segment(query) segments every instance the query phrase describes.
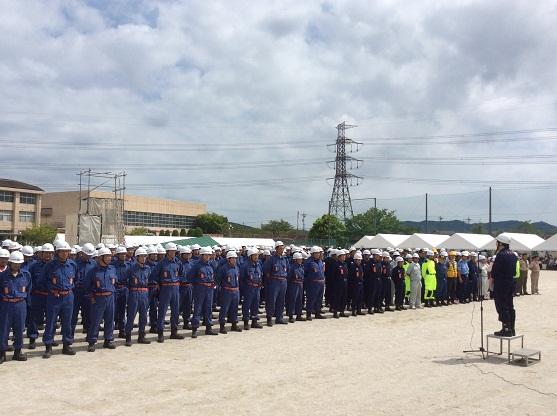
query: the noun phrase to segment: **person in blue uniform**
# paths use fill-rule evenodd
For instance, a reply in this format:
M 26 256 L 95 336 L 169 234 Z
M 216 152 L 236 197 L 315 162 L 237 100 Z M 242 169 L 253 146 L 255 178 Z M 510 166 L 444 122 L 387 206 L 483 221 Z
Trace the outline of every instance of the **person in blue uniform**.
M 331 299 L 331 305 L 333 309 L 333 318 L 346 317 L 349 316 L 344 313 L 347 302 L 348 278 L 348 271 L 345 263 L 347 251 L 343 249 L 337 251 L 336 261 L 333 265 L 333 277 L 332 279 L 333 291 Z
M 468 291 L 469 287 L 468 281 L 469 271 L 469 263 L 468 259 L 469 253 L 468 251 L 463 251 L 461 258 L 458 262 L 458 277 L 459 275 L 457 292 L 458 290 L 459 303 L 469 303 L 469 295 Z
M 29 349 L 36 349 L 36 339 L 38 338 L 40 329 L 44 329 L 44 325 L 46 314 L 46 303 L 48 295 L 46 276 L 44 272 L 46 265 L 52 260 L 54 252 L 54 248 L 52 244 L 46 242 L 37 253 L 38 259 L 29 269 L 32 281 L 32 291 L 30 292 L 31 300 L 30 316 L 28 330 L 28 335 L 30 339 L 29 344 Z
M 435 295 L 437 306 L 448 306 L 448 287 L 447 283 L 448 263 L 447 259 L 448 255 L 447 251 L 442 251 L 440 254 L 435 266 L 436 268 L 436 277 L 437 283 L 436 288 Z
M 164 342 L 164 322 L 169 306 L 171 311 L 171 317 L 170 321 L 171 331 L 170 339 L 182 339 L 185 337 L 178 333 L 179 311 L 179 280 L 181 264 L 176 256 L 177 246 L 173 243 L 167 243 L 165 247 L 166 255 L 157 265 L 152 272 L 153 280 L 157 282 L 159 289 L 159 301 L 157 327 L 158 335 L 157 342 L 161 343 Z
M 290 323 L 294 323 L 296 321 L 303 321 L 307 320 L 302 315 L 302 302 L 304 285 L 305 273 L 303 261 L 303 255 L 299 252 L 295 252 L 292 257 L 292 261 L 288 275 L 287 291 L 286 296 L 287 303 L 286 304 L 286 310 Z
M 395 310 L 400 311 L 404 310 L 405 286 L 405 278 L 404 259 L 400 256 L 395 258 L 396 265 L 391 272 L 391 277 L 394 284 L 395 290 Z
M 8 341 L 10 330 L 13 330 L 14 340 L 14 354 L 12 359 L 16 361 L 26 361 L 27 357 L 21 351 L 23 347 L 23 336 L 25 328 L 27 309 L 27 302 L 29 293 L 32 283 L 29 271 L 20 269 L 24 261 L 22 252 L 14 251 L 9 256 L 7 269 L 0 273 L 0 364 L 6 361 L 6 351 L 8 348 Z
M 515 329 L 516 313 L 513 303 L 513 299 L 515 280 L 517 258 L 510 249 L 511 238 L 504 233 L 496 236 L 497 246 L 497 253 L 492 267 L 491 276 L 493 280 L 493 289 L 495 300 L 495 305 L 499 320 L 502 324 L 502 329 L 493 333 L 498 336 L 514 336 L 516 333 Z
M 283 318 L 287 285 L 287 279 L 289 267 L 289 263 L 288 259 L 284 254 L 284 244 L 280 241 L 275 242 L 275 254 L 268 258 L 264 265 L 264 272 L 266 299 L 265 305 L 266 311 L 267 326 L 273 326 L 272 318 L 275 317 L 275 324 L 288 324 Z
M 191 329 L 190 320 L 192 312 L 193 300 L 193 292 L 192 283 L 189 276 L 192 265 L 191 256 L 192 258 L 192 250 L 187 247 L 180 247 L 179 249 L 181 265 L 180 270 L 179 294 L 180 310 L 183 320 L 183 329 L 189 330 Z
M 310 250 L 311 257 L 304 263 L 304 286 L 306 290 L 306 320 L 312 320 L 312 315 L 314 315 L 316 319 L 325 319 L 321 311 L 325 287 L 325 264 L 321 258 L 323 252 L 321 248 L 317 246 L 313 246 Z
M 328 251 L 328 255 L 324 261 L 325 265 L 324 269 L 325 275 L 325 289 L 324 294 L 325 302 L 325 306 L 330 308 L 329 309 L 331 312 L 333 308 L 332 305 L 333 283 L 334 266 L 336 263 L 337 254 L 337 250 L 331 247 Z
M 386 251 L 382 253 L 382 260 L 380 265 L 381 283 L 383 294 L 382 292 L 381 301 L 385 307 L 385 311 L 393 312 L 395 310 L 391 308 L 392 299 L 391 278 L 391 274 L 390 255 Z
M 363 296 L 364 271 L 363 260 L 363 255 L 359 252 L 355 252 L 353 256 L 352 261 L 348 266 L 348 288 L 350 295 L 352 316 L 364 315 L 361 309 Z
M 155 281 L 152 273 L 151 272 L 148 285 L 149 301 L 149 322 L 150 328 L 149 333 L 157 334 L 157 317 L 158 305 L 159 291 L 157 282 Z M 148 258 L 147 265 L 153 270 L 158 263 L 158 255 L 156 247 L 151 247 L 147 249 Z
M 371 286 L 371 294 L 370 292 L 371 303 L 373 308 L 370 313 L 372 314 L 377 313 L 383 313 L 382 305 L 383 297 L 383 288 L 381 275 L 382 267 L 382 256 L 381 258 L 382 252 L 376 248 L 372 250 L 373 257 L 370 262 Z
M 258 249 L 250 248 L 247 252 L 247 260 L 240 270 L 240 286 L 243 299 L 242 310 L 242 314 L 245 330 L 249 330 L 251 321 L 251 328 L 260 329 L 263 327 L 258 323 L 259 306 L 260 300 L 260 291 L 263 282 L 262 277 L 262 270 L 260 262 L 258 260 Z
M 478 288 L 479 270 L 477 259 L 477 253 L 473 252 L 470 255 L 470 259 L 468 263 L 469 271 L 467 292 L 469 301 L 477 301 L 479 300 L 477 288 Z
M 89 327 L 90 319 L 89 310 L 90 312 L 90 292 L 89 283 L 86 279 L 90 270 L 96 266 L 96 262 L 92 257 L 95 253 L 95 247 L 90 243 L 85 243 L 82 248 L 81 255 L 77 262 L 77 275 L 74 292 L 74 303 L 72 319 L 72 334 L 75 334 L 75 330 L 79 313 L 81 310 L 81 315 L 83 328 L 83 332 L 87 333 Z
M 103 348 L 112 349 L 116 348 L 114 342 L 114 312 L 115 302 L 114 295 L 116 290 L 115 285 L 117 281 L 117 276 L 114 268 L 111 263 L 112 259 L 112 254 L 109 248 L 101 248 L 98 252 L 98 264 L 88 272 L 87 280 L 90 282 L 90 295 L 91 299 L 90 318 L 91 319 L 89 329 L 87 336 L 88 348 L 88 352 L 94 352 L 100 328 L 101 321 L 104 320 L 104 327 L 103 331 L 104 339 Z
M 128 249 L 124 246 L 117 246 L 115 253 L 116 258 L 111 263 L 115 270 L 117 277 L 115 286 L 116 290 L 115 295 L 115 326 L 118 331 L 118 338 L 125 338 L 126 308 L 128 301 L 128 296 L 127 279 L 128 273 L 131 263 L 128 259 L 129 255 Z
M 219 268 L 217 279 L 220 285 L 220 302 L 219 321 L 220 329 L 219 331 L 222 335 L 227 333 L 225 326 L 227 319 L 232 323 L 231 331 L 238 332 L 243 331 L 238 325 L 239 284 L 239 269 L 236 263 L 238 256 L 236 251 L 228 251 L 226 254 L 227 263 L 223 267 Z
M 212 308 L 214 288 L 216 287 L 215 280 L 214 271 L 208 262 L 213 250 L 209 247 L 204 247 L 199 250 L 199 259 L 195 262 L 190 270 L 190 274 L 193 285 L 194 309 L 191 321 L 192 331 L 192 338 L 197 338 L 197 331 L 199 327 L 202 317 L 206 327 L 205 335 L 219 335 L 212 330 Z
M 45 345 L 45 352 L 42 357 L 46 359 L 51 358 L 57 321 L 60 316 L 61 322 L 61 329 L 63 341 L 63 348 L 62 353 L 66 355 L 75 355 L 75 351 L 71 347 L 73 340 L 71 325 L 74 297 L 73 292 L 75 280 L 77 273 L 77 266 L 69 257 L 71 249 L 68 243 L 59 241 L 56 245 L 55 259 L 47 264 L 44 270 L 48 293 L 46 304 L 46 318 L 45 329 L 43 335 L 43 342 Z
M 135 261 L 128 270 L 127 275 L 128 300 L 127 311 L 127 319 L 125 329 L 125 346 L 132 346 L 131 338 L 135 317 L 139 312 L 138 344 L 150 344 L 150 341 L 145 338 L 145 330 L 147 322 L 148 300 L 148 285 L 151 269 L 147 264 L 147 251 L 141 247 L 135 251 Z

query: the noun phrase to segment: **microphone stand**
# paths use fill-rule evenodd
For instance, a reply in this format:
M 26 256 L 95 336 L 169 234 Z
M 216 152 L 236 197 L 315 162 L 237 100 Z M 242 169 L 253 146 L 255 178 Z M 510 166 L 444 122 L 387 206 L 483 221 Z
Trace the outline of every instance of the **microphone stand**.
M 463 353 L 481 352 L 482 356 L 482 359 L 486 360 L 485 353 L 486 351 L 484 347 L 484 315 L 483 300 L 484 296 L 483 295 L 483 280 L 480 273 L 480 325 L 481 341 L 481 345 L 478 349 L 472 350 L 464 350 Z M 479 252 L 478 257 L 479 259 Z

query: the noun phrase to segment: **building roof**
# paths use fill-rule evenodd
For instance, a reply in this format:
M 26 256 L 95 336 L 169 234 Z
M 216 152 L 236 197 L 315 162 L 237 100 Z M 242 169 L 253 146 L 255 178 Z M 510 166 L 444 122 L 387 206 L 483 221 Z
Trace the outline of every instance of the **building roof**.
M 44 192 L 44 190 L 36 186 L 22 182 L 10 179 L 8 179 L 0 178 L 0 187 L 19 189 L 31 190 L 35 191 Z

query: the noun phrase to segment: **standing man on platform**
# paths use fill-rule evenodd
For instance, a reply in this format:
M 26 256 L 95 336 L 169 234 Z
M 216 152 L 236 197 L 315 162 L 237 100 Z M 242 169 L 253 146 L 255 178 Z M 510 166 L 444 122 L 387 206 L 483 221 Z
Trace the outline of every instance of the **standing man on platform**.
M 504 233 L 496 237 L 497 245 L 497 252 L 492 269 L 492 276 L 494 287 L 495 305 L 499 319 L 502 323 L 502 329 L 493 333 L 498 336 L 511 336 L 515 335 L 515 323 L 516 315 L 513 303 L 514 281 L 517 259 L 509 247 L 512 239 Z

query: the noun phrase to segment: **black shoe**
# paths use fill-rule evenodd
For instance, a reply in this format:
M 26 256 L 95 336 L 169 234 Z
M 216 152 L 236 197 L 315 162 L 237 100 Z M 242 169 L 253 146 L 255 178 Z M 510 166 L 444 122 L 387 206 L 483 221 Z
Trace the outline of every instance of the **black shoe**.
M 250 329 L 249 324 L 249 320 L 245 321 L 247 320 L 242 321 L 244 322 L 244 330 L 248 330 Z
M 172 329 L 171 332 L 170 339 L 175 339 L 180 340 L 184 339 L 184 336 L 180 334 L 179 334 L 177 329 Z
M 14 349 L 13 345 L 9 345 L 6 350 L 6 351 L 11 352 L 15 351 L 14 350 Z
M 272 319 L 273 318 L 267 318 L 267 325 L 268 327 L 272 327 L 273 326 Z
M 256 320 L 252 320 L 251 327 L 253 329 L 261 329 L 264 327 Z
M 308 313 L 306 316 L 306 320 L 308 321 L 312 321 L 313 318 L 312 318 L 311 314 Z
M 38 326 L 38 330 L 44 330 L 45 328 L 44 324 L 39 324 Z
M 227 334 L 227 331 L 225 327 L 225 324 L 220 324 L 220 328 L 219 333 L 222 334 Z
M 138 338 L 137 344 L 150 344 L 151 342 L 151 341 L 145 338 L 145 334 L 143 333 L 139 333 Z
M 363 315 L 361 316 L 366 315 L 366 312 L 359 310 L 361 311 L 357 311 L 357 315 Z
M 130 347 L 132 346 L 131 335 L 131 333 L 127 334 L 126 334 L 125 338 L 126 342 L 125 340 L 125 346 Z
M 290 323 L 294 323 L 295 321 L 293 317 L 291 316 L 290 315 L 288 322 Z
M 242 332 L 242 330 L 238 325 L 238 323 L 232 323 L 231 331 L 236 332 Z
M 192 333 L 191 337 L 195 339 L 196 337 L 197 339 L 197 328 L 192 328 Z
M 126 337 L 125 331 L 119 331 L 117 337 L 118 338 L 123 339 L 127 338 Z
M 325 319 L 327 318 L 320 313 L 318 313 L 315 315 L 315 319 Z
M 286 325 L 289 323 L 285 321 L 281 319 L 282 320 L 279 320 L 275 319 L 275 324 L 282 325 Z
M 346 312 L 341 312 L 340 315 L 340 317 L 347 317 L 349 316 L 344 313 Z
M 334 312 L 333 315 L 334 320 L 335 319 L 339 319 L 339 316 L 337 312 Z
M 157 340 L 158 343 L 164 343 L 164 336 L 163 331 L 158 331 L 158 335 Z
M 110 349 L 115 349 L 116 347 L 115 343 L 113 341 L 105 340 L 103 344 L 103 348 Z
M 352 314 L 353 317 L 356 317 L 357 315 L 357 313 L 354 309 L 351 314 Z
M 33 350 L 36 348 L 36 340 L 32 338 L 31 338 L 29 342 L 29 344 L 28 349 Z
M 302 317 L 304 316 L 299 315 L 296 317 L 296 321 L 306 321 L 306 318 Z
M 157 334 L 158 332 L 158 331 L 155 327 L 151 327 L 149 330 L 149 333 L 153 334 Z
M 62 354 L 67 355 L 74 355 L 77 353 L 71 348 L 71 344 L 67 343 L 63 343 L 63 345 Z
M 5 351 L 1 351 L 0 354 L 0 364 L 4 363 L 6 360 L 6 353 Z
M 218 333 L 212 330 L 212 328 L 209 324 L 207 327 L 206 325 L 205 335 L 210 335 L 214 336 L 218 335 Z
M 183 329 L 186 330 L 190 330 L 192 329 L 190 324 L 188 323 L 190 322 L 187 322 L 183 324 Z
M 12 360 L 17 361 L 27 361 L 27 357 L 23 352 L 22 354 L 21 349 L 15 349 L 14 354 L 12 358 Z
M 93 343 L 89 343 L 88 346 L 87 351 L 90 352 L 95 352 L 95 344 Z
M 52 353 L 52 345 L 46 345 L 45 348 L 45 352 L 42 357 L 42 358 L 47 359 L 51 357 Z
M 509 325 L 503 324 L 502 330 L 494 332 L 494 335 L 504 337 L 508 337 L 513 336 L 511 327 Z

